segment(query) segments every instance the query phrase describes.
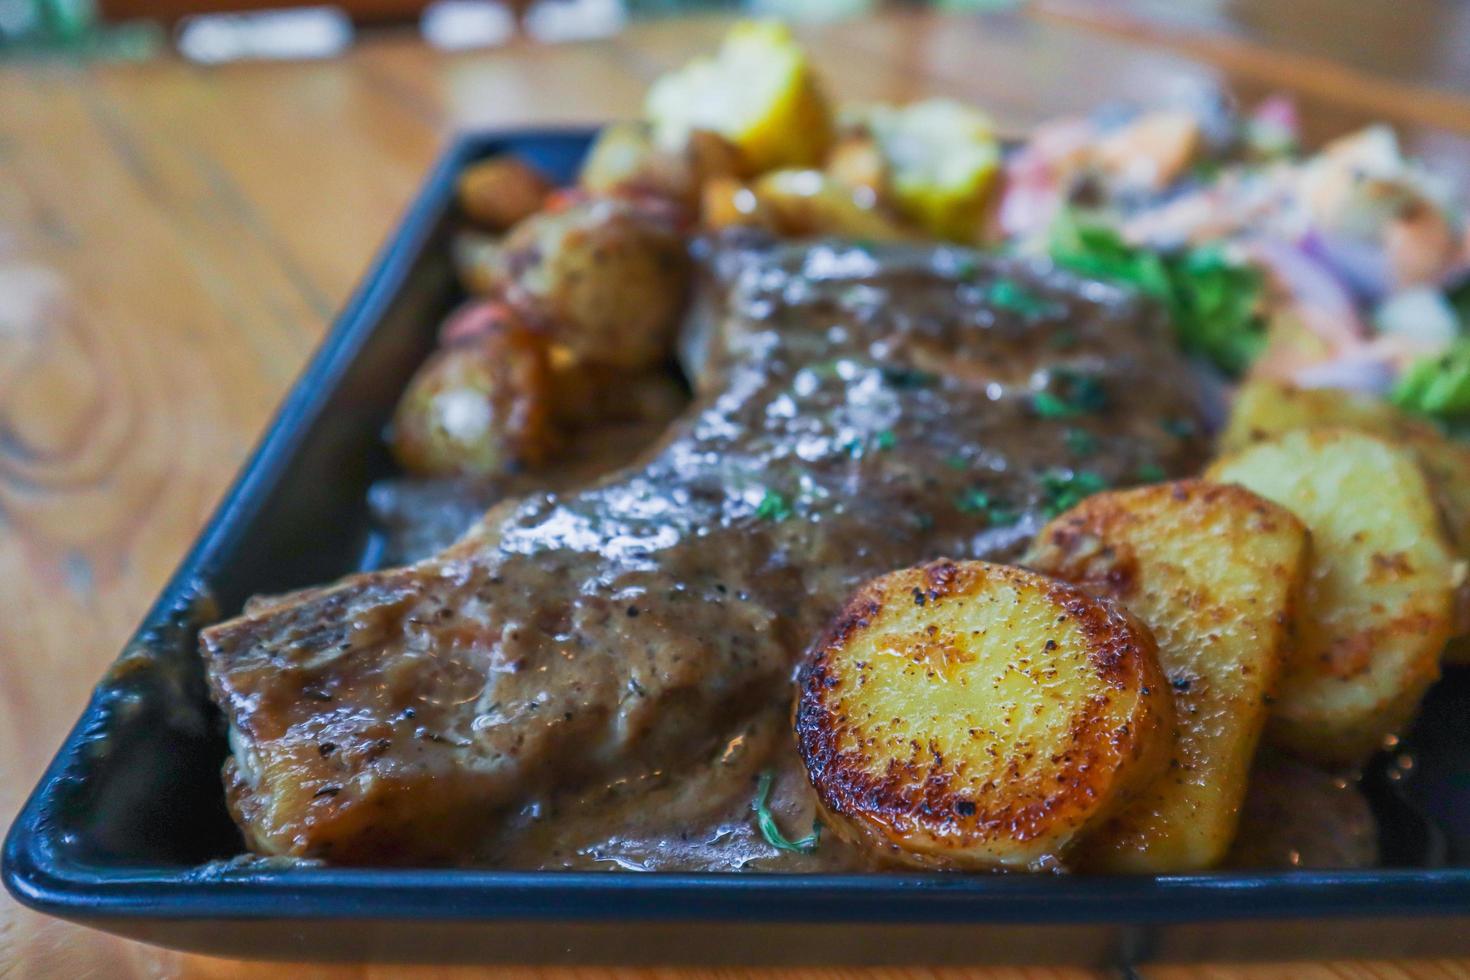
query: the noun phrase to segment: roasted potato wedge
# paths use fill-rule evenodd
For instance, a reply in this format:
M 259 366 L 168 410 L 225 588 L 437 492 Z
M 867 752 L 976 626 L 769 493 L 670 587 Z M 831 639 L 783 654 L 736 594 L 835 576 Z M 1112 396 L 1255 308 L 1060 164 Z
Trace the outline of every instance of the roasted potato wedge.
M 1152 873 L 1181 872 L 1212 867 L 1225 858 L 1233 840 L 1253 758 L 1291 640 L 1291 630 L 1309 566 L 1310 540 L 1304 524 L 1288 511 L 1238 486 L 1185 481 L 1094 495 L 1046 526 L 1034 542 L 1025 565 L 1122 604 L 1149 626 L 1157 642 L 1159 660 L 1173 690 L 1179 732 L 1169 769 L 1137 798 L 1079 846 L 1078 864 L 1097 871 Z
M 1286 665 L 1278 701 L 1267 728 L 1270 740 L 1297 755 L 1329 764 L 1358 764 L 1410 720 L 1426 688 L 1437 678 L 1439 656 L 1451 631 L 1457 564 L 1436 508 L 1432 490 L 1413 451 L 1383 439 L 1347 428 L 1293 430 L 1213 463 L 1204 475 L 1211 481 L 1241 485 L 1292 510 L 1308 527 L 1313 537 L 1313 559 L 1296 646 Z
M 736 178 L 718 177 L 708 181 L 703 185 L 699 210 L 701 223 L 707 228 L 715 230 L 731 227 L 758 228 L 773 232 L 778 230 L 776 220 L 769 207 L 762 202 L 750 188 Z
M 1148 628 L 1109 604 L 1034 572 L 990 563 L 941 561 L 884 575 L 859 589 L 814 647 L 801 670 L 795 724 L 799 747 L 831 828 L 848 839 L 865 844 L 896 864 L 951 868 L 1040 868 L 1051 866 L 1077 837 L 1107 818 L 1160 774 L 1172 747 L 1173 707 Z
M 655 143 L 651 127 L 647 123 L 624 122 L 607 125 L 599 132 L 579 175 L 579 186 L 595 195 L 612 196 L 654 196 L 674 201 L 691 213 L 699 206 L 705 183 L 718 179 L 738 180 L 747 171 L 743 159 L 735 146 L 717 134 L 700 130 L 689 133 L 683 145 L 670 148 Z
M 604 198 L 572 200 L 561 210 L 541 212 L 517 226 L 500 248 L 493 281 L 507 299 L 545 325 L 553 340 L 569 349 L 577 360 L 632 369 L 648 368 L 668 359 L 689 280 L 689 261 L 684 242 L 666 210 L 645 202 Z
M 819 165 L 832 139 L 831 111 L 805 54 L 785 25 L 776 21 L 742 22 L 731 28 L 716 56 L 696 58 L 680 69 L 663 74 L 650 88 L 644 106 L 660 146 L 682 147 L 692 132 L 703 130 L 719 134 L 736 146 L 754 174 L 781 167 L 807 167 Z
M 990 120 L 974 108 L 949 99 L 932 98 L 901 106 L 875 105 L 852 107 L 847 113 L 874 139 L 885 169 L 886 187 L 899 213 L 929 233 L 948 240 L 973 243 L 981 237 L 985 215 L 999 181 L 1001 154 Z
M 781 235 L 793 237 L 839 236 L 872 241 L 906 240 L 917 237 L 917 233 L 883 211 L 870 193 L 863 189 L 846 186 L 819 170 L 779 170 L 766 174 L 752 185 L 757 207 Z
M 495 328 L 476 333 L 435 353 L 415 374 L 395 410 L 389 433 L 391 450 L 402 466 L 411 473 L 438 476 L 499 474 L 542 463 L 556 442 L 551 417 L 551 390 L 546 338 L 510 320 L 501 320 Z
M 876 200 L 886 203 L 891 195 L 889 167 L 877 142 L 871 135 L 860 132 L 845 136 L 838 140 L 829 151 L 824 167 L 825 172 L 836 181 L 848 187 L 866 189 Z
M 494 231 L 504 231 L 538 211 L 552 190 L 551 184 L 537 171 L 528 164 L 513 156 L 496 156 L 469 166 L 461 174 L 456 185 L 461 208 L 471 220 Z

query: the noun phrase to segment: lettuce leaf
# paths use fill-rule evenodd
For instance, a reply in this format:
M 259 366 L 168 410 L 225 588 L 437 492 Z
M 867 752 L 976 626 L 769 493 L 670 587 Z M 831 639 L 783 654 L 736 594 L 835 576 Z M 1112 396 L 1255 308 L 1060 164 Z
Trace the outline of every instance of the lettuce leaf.
M 1205 357 L 1230 376 L 1240 376 L 1265 346 L 1265 323 L 1258 310 L 1265 279 L 1257 269 L 1230 261 L 1219 248 L 1204 246 L 1165 253 L 1128 245 L 1114 230 L 1103 225 L 1081 221 L 1076 214 L 1065 210 L 1053 228 L 1050 252 L 1057 264 L 1084 275 L 1126 284 L 1162 302 L 1170 312 L 1178 340 L 1186 352 Z

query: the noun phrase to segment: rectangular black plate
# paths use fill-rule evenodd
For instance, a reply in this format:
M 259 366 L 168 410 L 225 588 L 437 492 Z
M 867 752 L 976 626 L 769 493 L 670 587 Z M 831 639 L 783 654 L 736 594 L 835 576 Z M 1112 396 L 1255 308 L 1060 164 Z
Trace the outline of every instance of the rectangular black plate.
M 195 650 L 200 595 L 211 595 L 221 614 L 236 612 L 247 597 L 326 581 L 354 568 L 369 549 L 368 484 L 390 470 L 379 436 L 398 393 L 431 347 L 437 322 L 460 297 L 448 262 L 455 176 L 467 163 L 492 153 L 514 151 L 558 179 L 569 181 L 590 140 L 587 132 L 521 132 L 468 136 L 454 143 L 289 397 L 254 457 L 90 704 L 9 833 L 4 849 L 4 883 L 21 902 L 45 912 L 148 942 L 234 957 L 371 960 L 648 963 L 1135 962 L 1149 960 L 1470 954 L 1470 671 L 1455 672 L 1436 688 L 1413 738 L 1419 766 L 1390 804 L 1429 812 L 1441 829 L 1422 841 L 1391 840 L 1390 847 L 1430 866 L 1351 872 L 1220 873 L 1162 877 L 533 873 L 480 870 L 378 870 L 221 864 L 243 848 L 224 808 L 219 768 L 226 749 Z

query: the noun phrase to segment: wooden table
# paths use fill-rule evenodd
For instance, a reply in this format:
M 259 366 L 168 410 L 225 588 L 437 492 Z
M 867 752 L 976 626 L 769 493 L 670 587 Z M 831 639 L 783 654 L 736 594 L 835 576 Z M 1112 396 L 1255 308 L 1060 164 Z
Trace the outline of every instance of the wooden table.
M 108 664 L 180 557 L 449 133 L 461 127 L 586 122 L 635 114 L 649 79 L 717 40 L 724 23 L 706 18 L 642 25 L 613 41 L 453 55 L 434 54 L 408 36 L 370 38 L 345 59 L 324 64 L 246 65 L 208 70 L 169 61 L 137 66 L 0 65 L 0 583 L 0 825 L 7 824 Z M 1241 0 L 1210 15 L 1158 1 L 1051 0 L 1024 13 L 965 18 L 893 14 L 803 31 L 834 90 L 849 98 L 906 98 L 940 92 L 975 100 L 1013 129 L 1110 98 L 1153 100 L 1181 85 L 1224 81 L 1247 101 L 1279 89 L 1299 96 L 1314 141 L 1380 117 L 1399 125 L 1417 151 L 1463 178 L 1470 174 L 1470 14 L 1453 0 L 1293 1 Z M 282 968 L 216 961 L 157 950 L 41 918 L 0 899 L 0 976 L 280 976 Z M 1209 971 L 1216 977 L 1470 977 L 1464 963 L 1298 965 Z M 386 968 L 301 968 L 286 976 L 399 976 Z M 1082 977 L 1086 970 L 997 971 L 993 976 Z M 457 971 L 411 970 L 408 976 L 459 976 Z

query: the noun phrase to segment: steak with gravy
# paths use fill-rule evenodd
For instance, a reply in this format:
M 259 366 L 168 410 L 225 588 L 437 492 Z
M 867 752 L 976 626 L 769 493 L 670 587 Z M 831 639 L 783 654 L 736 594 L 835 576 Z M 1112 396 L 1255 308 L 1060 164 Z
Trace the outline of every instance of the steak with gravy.
M 692 407 L 639 462 L 579 490 L 535 493 L 497 505 L 447 551 L 407 567 L 355 576 L 333 586 L 251 603 L 243 615 L 205 630 L 201 642 L 212 691 L 229 725 L 232 753 L 223 770 L 231 808 L 253 851 L 351 864 L 468 864 L 572 867 L 603 837 L 681 833 L 717 839 L 727 825 L 745 827 L 756 770 L 773 766 L 798 795 L 788 728 L 794 665 L 852 588 L 871 577 L 934 557 L 1012 559 L 1047 518 L 1090 491 L 1192 472 L 1204 454 L 1189 368 L 1175 350 L 1163 312 L 1132 293 L 1031 262 L 945 247 L 723 242 L 708 249 L 700 311 L 710 330 Z M 666 831 L 657 824 L 671 785 L 697 776 L 700 794 Z M 678 858 L 617 866 L 724 867 L 705 850 L 683 847 Z M 813 868 L 810 858 L 765 848 L 748 843 L 773 868 Z M 737 767 L 728 758 L 757 730 L 765 747 Z M 856 866 L 859 859 L 834 847 L 828 867 Z M 613 796 L 599 831 L 589 814 Z

